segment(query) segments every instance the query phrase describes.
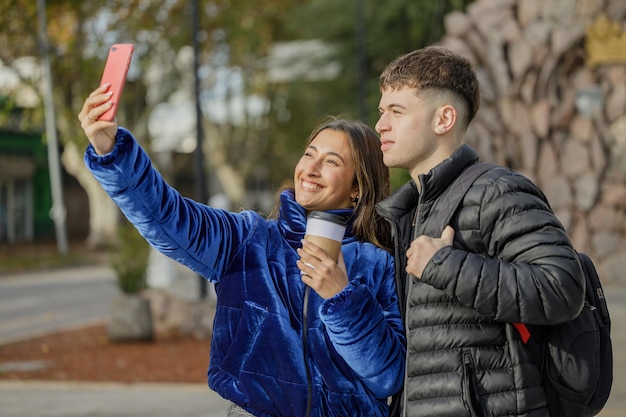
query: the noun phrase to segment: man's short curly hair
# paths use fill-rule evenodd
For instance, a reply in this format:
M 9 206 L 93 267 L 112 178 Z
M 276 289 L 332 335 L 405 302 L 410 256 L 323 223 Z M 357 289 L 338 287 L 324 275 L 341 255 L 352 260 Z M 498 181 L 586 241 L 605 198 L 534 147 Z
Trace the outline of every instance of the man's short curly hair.
M 389 89 L 398 90 L 404 87 L 415 88 L 419 90 L 440 90 L 450 92 L 463 100 L 467 106 L 467 124 L 474 118 L 478 110 L 480 102 L 479 88 L 477 78 L 470 62 L 466 58 L 456 54 L 445 48 L 437 46 L 429 46 L 406 54 L 392 61 L 383 71 L 379 80 L 379 86 L 381 91 Z

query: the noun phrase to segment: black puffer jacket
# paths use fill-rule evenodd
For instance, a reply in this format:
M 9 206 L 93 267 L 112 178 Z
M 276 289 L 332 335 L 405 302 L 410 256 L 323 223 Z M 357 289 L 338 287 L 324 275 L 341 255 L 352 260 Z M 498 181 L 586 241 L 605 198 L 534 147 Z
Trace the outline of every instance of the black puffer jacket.
M 391 222 L 395 240 L 397 281 L 403 307 L 407 341 L 407 366 L 401 404 L 404 417 L 466 417 L 509 416 L 544 417 L 548 415 L 544 391 L 540 384 L 539 372 L 513 327 L 504 323 L 553 324 L 573 319 L 583 306 L 583 275 L 569 239 L 540 190 L 522 175 L 503 167 L 490 170 L 475 181 L 451 222 L 456 232 L 454 246 L 441 249 L 431 259 L 420 280 L 406 274 L 406 251 L 414 237 L 424 234 L 438 238 L 440 234 L 428 220 L 431 209 L 441 194 L 465 168 L 479 159 L 472 147 L 464 144 L 449 158 L 420 178 L 422 193 L 410 182 L 378 205 L 379 212 Z

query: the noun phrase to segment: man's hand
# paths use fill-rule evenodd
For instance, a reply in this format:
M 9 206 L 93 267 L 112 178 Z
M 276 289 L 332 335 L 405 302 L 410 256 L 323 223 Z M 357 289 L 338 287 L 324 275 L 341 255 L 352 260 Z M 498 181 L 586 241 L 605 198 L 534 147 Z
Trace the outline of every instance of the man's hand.
M 418 278 L 421 278 L 427 264 L 438 250 L 446 246 L 452 246 L 455 232 L 451 226 L 447 226 L 442 233 L 441 238 L 434 238 L 424 235 L 420 236 L 413 241 L 406 253 L 407 261 L 406 272 Z

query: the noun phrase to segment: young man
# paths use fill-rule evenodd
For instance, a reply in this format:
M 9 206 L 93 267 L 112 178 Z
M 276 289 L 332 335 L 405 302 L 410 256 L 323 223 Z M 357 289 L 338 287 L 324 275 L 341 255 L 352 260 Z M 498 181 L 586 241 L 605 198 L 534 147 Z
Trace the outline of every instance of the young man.
M 430 211 L 446 188 L 468 167 L 478 161 L 477 153 L 463 142 L 465 133 L 479 106 L 479 90 L 475 74 L 467 60 L 443 48 L 431 46 L 407 54 L 393 61 L 380 76 L 380 117 L 375 127 L 380 136 L 384 162 L 387 166 L 408 169 L 412 180 L 379 205 L 379 212 L 391 223 L 394 234 L 397 279 L 407 338 L 407 358 L 404 390 L 397 403 L 396 415 L 461 417 L 474 416 L 549 416 L 539 370 L 511 323 L 544 325 L 560 323 L 574 318 L 583 306 L 584 286 L 581 268 L 569 239 L 540 190 L 522 175 L 503 167 L 494 168 L 480 176 L 469 190 L 447 228 L 441 234 L 429 220 Z

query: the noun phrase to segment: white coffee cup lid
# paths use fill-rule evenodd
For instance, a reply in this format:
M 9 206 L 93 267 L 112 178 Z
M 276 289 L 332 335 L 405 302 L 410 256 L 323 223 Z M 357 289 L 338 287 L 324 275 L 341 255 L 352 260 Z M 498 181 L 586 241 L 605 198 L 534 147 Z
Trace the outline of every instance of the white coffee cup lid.
M 346 222 L 344 218 L 338 215 L 320 211 L 313 211 L 308 216 L 307 221 L 306 234 L 310 235 L 326 237 L 327 238 L 338 241 L 342 241 L 346 228 Z

